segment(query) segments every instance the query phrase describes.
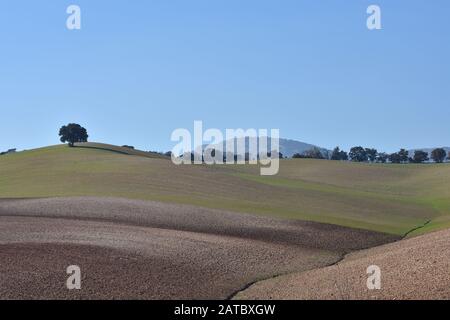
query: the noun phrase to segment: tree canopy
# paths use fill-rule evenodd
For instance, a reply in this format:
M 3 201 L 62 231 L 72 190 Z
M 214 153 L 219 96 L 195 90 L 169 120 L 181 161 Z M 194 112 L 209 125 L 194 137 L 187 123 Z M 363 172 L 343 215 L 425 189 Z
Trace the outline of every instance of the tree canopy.
M 341 151 L 339 147 L 336 147 L 333 151 L 331 156 L 331 160 L 348 160 L 348 156 L 347 152 L 346 152 L 342 150 Z
M 434 149 L 431 153 L 431 157 L 436 163 L 440 163 L 444 162 L 444 161 L 446 157 L 446 153 L 445 149 L 441 148 L 436 148 L 438 149 Z
M 429 157 L 428 152 L 427 152 L 420 150 L 416 150 L 413 157 L 410 160 L 410 162 L 417 163 L 422 163 L 429 160 Z
M 356 147 L 354 147 L 350 149 L 349 156 L 350 160 L 356 162 L 364 162 L 368 161 L 368 156 L 366 151 L 367 150 L 360 146 Z
M 72 123 L 68 124 L 68 125 L 61 127 L 59 132 L 60 140 L 63 143 L 68 142 L 70 147 L 73 147 L 75 143 L 80 142 L 87 142 L 88 137 L 87 130 L 78 124 Z

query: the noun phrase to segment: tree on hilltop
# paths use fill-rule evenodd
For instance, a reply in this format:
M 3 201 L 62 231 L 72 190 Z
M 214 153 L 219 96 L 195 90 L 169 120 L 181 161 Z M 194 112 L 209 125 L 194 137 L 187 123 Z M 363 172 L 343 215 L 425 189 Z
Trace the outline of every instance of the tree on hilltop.
M 305 158 L 314 159 L 325 159 L 324 155 L 323 154 L 319 148 L 315 147 L 313 149 L 307 150 L 303 153 L 303 157 Z
M 370 148 L 366 148 L 365 151 L 367 155 L 369 161 L 371 162 L 375 162 L 377 158 L 378 153 L 377 149 Z
M 358 147 L 354 147 L 350 149 L 350 151 L 348 155 L 351 161 L 358 162 L 365 162 L 368 160 L 368 156 L 366 151 L 363 147 L 359 146 Z
M 389 155 L 383 152 L 377 154 L 376 161 L 379 163 L 386 163 L 389 158 Z
M 444 161 L 446 157 L 446 151 L 442 148 L 436 148 L 438 149 L 434 149 L 431 153 L 431 157 L 436 163 L 440 163 L 444 162 Z
M 348 154 L 344 151 L 339 149 L 341 148 L 337 147 L 332 151 L 331 158 L 331 160 L 348 160 Z
M 59 132 L 60 140 L 63 143 L 67 142 L 69 143 L 69 147 L 73 147 L 75 143 L 82 142 L 87 142 L 88 137 L 87 130 L 78 124 L 71 123 L 67 125 L 62 127 L 61 127 Z
M 420 150 L 416 150 L 413 157 L 410 160 L 410 162 L 417 163 L 422 163 L 429 160 L 429 156 L 427 152 Z
M 398 153 L 400 160 L 401 163 L 407 163 L 409 160 L 409 152 L 405 149 L 402 148 Z
M 400 164 L 401 162 L 401 158 L 399 154 L 400 153 L 393 153 L 389 155 L 389 161 L 392 163 L 396 164 Z

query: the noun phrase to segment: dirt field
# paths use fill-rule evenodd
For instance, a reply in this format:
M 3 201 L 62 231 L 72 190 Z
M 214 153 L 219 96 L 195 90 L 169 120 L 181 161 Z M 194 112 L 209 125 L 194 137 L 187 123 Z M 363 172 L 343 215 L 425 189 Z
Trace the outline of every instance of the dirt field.
M 239 294 L 236 298 L 241 299 L 395 299 L 450 299 L 450 230 L 445 230 L 350 254 L 341 262 L 336 265 L 305 272 L 283 276 L 257 283 Z M 381 290 L 368 290 L 366 284 L 368 276 L 366 272 L 369 265 L 377 265 L 381 270 Z
M 108 198 L 58 198 L 60 199 L 0 200 L 0 295 L 2 299 L 30 298 L 34 299 L 111 298 L 164 299 L 227 299 L 251 283 L 278 275 L 307 270 L 332 264 L 339 260 L 344 254 L 357 249 L 374 246 L 396 240 L 395 236 L 316 223 L 275 219 L 181 205 L 164 204 L 155 202 Z M 82 272 L 82 291 L 69 291 L 64 287 L 67 278 L 66 269 L 68 265 L 79 265 Z

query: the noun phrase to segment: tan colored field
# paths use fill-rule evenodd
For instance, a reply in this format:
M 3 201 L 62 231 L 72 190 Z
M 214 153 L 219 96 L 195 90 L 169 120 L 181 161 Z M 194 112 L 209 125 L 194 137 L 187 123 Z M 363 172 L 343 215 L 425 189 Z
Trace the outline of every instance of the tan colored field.
M 334 265 L 305 272 L 291 274 L 260 282 L 239 293 L 236 299 L 381 299 L 385 300 L 424 299 L 450 299 L 450 230 L 444 230 L 350 254 L 342 261 Z M 367 268 L 372 265 L 377 265 L 381 271 L 381 290 L 368 290 L 366 283 L 368 278 Z

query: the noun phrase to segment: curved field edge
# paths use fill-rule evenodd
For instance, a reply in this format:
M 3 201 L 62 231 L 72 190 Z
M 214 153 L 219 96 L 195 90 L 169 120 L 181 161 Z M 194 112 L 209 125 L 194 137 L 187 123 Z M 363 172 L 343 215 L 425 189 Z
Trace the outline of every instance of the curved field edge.
M 403 300 L 407 299 L 420 300 L 442 299 L 447 301 L 450 297 L 450 290 L 448 285 L 450 278 L 448 271 L 450 264 L 450 248 L 448 244 L 450 237 L 450 229 L 445 229 L 383 245 L 352 252 L 344 256 L 340 261 L 327 267 L 284 275 L 257 282 L 237 293 L 233 298 L 238 299 L 305 299 L 309 300 L 314 299 L 352 299 Z M 367 285 L 367 267 L 375 264 L 381 271 L 381 290 L 368 290 Z
M 292 219 L 315 221 L 399 235 L 403 235 L 431 220 L 426 227 L 410 234 L 411 235 L 447 227 L 450 217 L 450 192 L 447 184 L 450 179 L 450 165 L 375 165 L 313 160 L 281 160 L 279 175 L 272 177 L 261 177 L 257 166 L 227 165 L 206 166 L 188 165 L 176 166 L 168 159 L 159 155 L 105 144 L 89 143 L 73 148 L 61 145 L 27 151 L 0 157 L 0 198 L 20 198 L 86 196 L 118 197 L 168 202 Z
M 21 298 L 31 293 L 30 298 L 50 298 L 71 298 L 70 294 L 59 285 L 65 282 L 54 278 L 60 276 L 65 262 L 55 266 L 54 261 L 76 261 L 89 269 L 89 279 L 102 282 L 100 288 L 91 282 L 84 283 L 83 298 L 126 298 L 135 297 L 157 299 L 225 299 L 247 284 L 276 275 L 318 268 L 333 263 L 345 253 L 398 240 L 396 236 L 326 224 L 262 217 L 218 210 L 148 201 L 111 198 L 84 197 L 79 198 L 25 199 L 0 200 L 0 272 L 2 279 L 1 297 Z M 130 267 L 120 265 L 107 272 L 121 283 L 124 290 L 117 290 L 115 282 L 105 281 L 103 265 L 96 253 L 100 248 L 106 248 L 108 253 L 125 261 L 131 259 L 140 266 L 137 271 L 133 262 Z M 68 260 L 66 249 L 77 247 Z M 100 255 L 108 261 L 109 255 L 104 252 Z M 111 252 L 111 249 L 121 250 L 122 254 Z M 139 287 L 141 283 L 148 283 L 146 288 Z M 41 274 L 48 274 L 43 280 Z

